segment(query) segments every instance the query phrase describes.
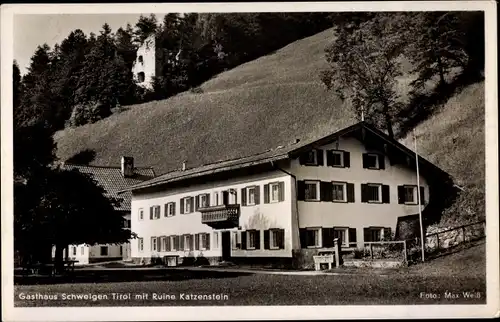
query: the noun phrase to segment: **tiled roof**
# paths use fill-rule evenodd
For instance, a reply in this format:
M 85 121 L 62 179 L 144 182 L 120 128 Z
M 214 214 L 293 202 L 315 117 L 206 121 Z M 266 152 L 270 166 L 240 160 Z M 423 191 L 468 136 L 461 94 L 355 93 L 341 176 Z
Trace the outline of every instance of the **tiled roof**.
M 119 191 L 126 189 L 132 186 L 151 179 L 155 177 L 155 174 L 152 168 L 142 167 L 134 168 L 135 175 L 132 177 L 123 177 L 120 167 L 100 166 L 93 166 L 64 163 L 62 166 L 63 169 L 68 170 L 76 169 L 82 173 L 89 174 L 106 190 L 106 196 L 116 198 L 121 198 L 122 200 L 119 206 L 115 208 L 116 210 L 127 211 L 131 211 L 131 197 L 132 195 L 130 191 L 118 195 Z
M 120 193 L 124 192 L 128 193 L 133 190 L 169 183 L 180 181 L 191 178 L 214 174 L 215 173 L 226 171 L 287 159 L 304 149 L 316 145 L 320 146 L 333 138 L 355 130 L 364 128 L 372 132 L 382 139 L 393 145 L 411 158 L 415 158 L 415 153 L 395 140 L 390 138 L 384 133 L 364 122 L 359 122 L 338 130 L 329 135 L 318 138 L 314 138 L 285 146 L 280 146 L 274 149 L 250 156 L 208 164 L 182 171 L 174 171 L 163 174 L 151 179 L 123 189 Z M 430 167 L 439 172 L 447 175 L 444 171 L 425 159 L 419 155 L 419 163 Z

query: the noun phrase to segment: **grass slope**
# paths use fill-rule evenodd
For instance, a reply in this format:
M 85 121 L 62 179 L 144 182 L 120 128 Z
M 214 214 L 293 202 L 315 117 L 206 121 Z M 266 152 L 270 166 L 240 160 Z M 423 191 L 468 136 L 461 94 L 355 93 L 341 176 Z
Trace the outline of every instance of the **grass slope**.
M 125 112 L 114 115 L 97 123 L 59 132 L 55 136 L 58 147 L 58 157 L 63 161 L 83 150 L 89 149 L 97 152 L 93 164 L 104 165 L 118 164 L 121 155 L 134 156 L 137 165 L 152 166 L 158 174 L 180 168 L 183 161 L 187 160 L 187 166 L 192 167 L 221 160 L 242 157 L 292 143 L 295 139 L 321 135 L 354 123 L 356 119 L 350 110 L 341 108 L 341 102 L 332 94 L 326 91 L 319 78 L 319 70 L 326 66 L 323 49 L 332 40 L 332 31 L 328 30 L 293 43 L 272 54 L 242 65 L 219 75 L 201 86 L 203 93 L 199 94 L 186 92 L 163 101 L 156 101 L 134 106 Z

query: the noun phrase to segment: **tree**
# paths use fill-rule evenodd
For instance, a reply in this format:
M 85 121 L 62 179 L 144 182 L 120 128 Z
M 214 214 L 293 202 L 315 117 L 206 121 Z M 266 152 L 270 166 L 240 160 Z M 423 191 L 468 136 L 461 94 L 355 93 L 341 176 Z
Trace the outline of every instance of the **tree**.
M 331 46 L 326 48 L 326 58 L 330 68 L 321 72 L 321 79 L 328 89 L 334 90 L 341 98 L 347 100 L 359 114 L 363 111 L 367 121 L 373 122 L 378 126 L 384 125 L 390 137 L 394 138 L 393 119 L 395 110 L 401 105 L 395 87 L 397 77 L 401 75 L 399 59 L 405 44 L 396 31 L 405 28 L 401 24 L 400 14 L 378 13 L 375 17 L 367 21 L 360 23 L 358 28 L 349 29 L 339 28 L 337 37 Z
M 13 109 L 14 119 L 19 111 L 19 109 L 21 102 L 21 97 L 23 92 L 23 88 L 22 79 L 18 63 L 14 59 L 13 66 Z
M 134 37 L 134 41 L 139 44 L 142 44 L 146 38 L 153 34 L 156 34 L 157 28 L 158 28 L 157 21 L 155 14 L 151 14 L 147 17 L 140 15 L 139 19 L 135 26 Z
M 127 24 L 126 28 L 124 29 L 120 27 L 117 31 L 116 36 L 116 43 L 117 51 L 118 55 L 122 58 L 126 65 L 128 69 L 132 69 L 133 64 L 136 59 L 136 55 L 137 47 L 133 42 L 133 29 L 131 25 Z

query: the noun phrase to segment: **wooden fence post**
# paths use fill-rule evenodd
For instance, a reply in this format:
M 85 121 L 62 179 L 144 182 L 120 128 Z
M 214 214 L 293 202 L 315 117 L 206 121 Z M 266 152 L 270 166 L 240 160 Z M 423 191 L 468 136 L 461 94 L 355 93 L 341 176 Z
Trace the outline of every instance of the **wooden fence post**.
M 403 258 L 405 263 L 409 262 L 407 260 L 407 249 L 406 240 L 403 240 L 404 254 L 404 258 Z
M 372 261 L 373 259 L 373 245 L 374 244 L 370 243 L 370 255 Z

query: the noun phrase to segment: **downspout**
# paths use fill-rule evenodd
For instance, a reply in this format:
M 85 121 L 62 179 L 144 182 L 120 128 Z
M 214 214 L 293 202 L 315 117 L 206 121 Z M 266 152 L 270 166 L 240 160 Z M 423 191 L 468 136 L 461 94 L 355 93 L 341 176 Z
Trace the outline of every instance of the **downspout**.
M 297 180 L 296 176 L 288 171 L 285 170 L 278 166 L 272 161 L 271 160 L 271 165 L 276 169 L 288 175 L 293 178 L 295 189 L 295 206 L 296 216 L 297 230 L 296 234 L 299 241 L 299 251 L 300 249 L 300 227 L 299 214 L 298 207 L 297 190 L 298 189 L 297 184 Z

